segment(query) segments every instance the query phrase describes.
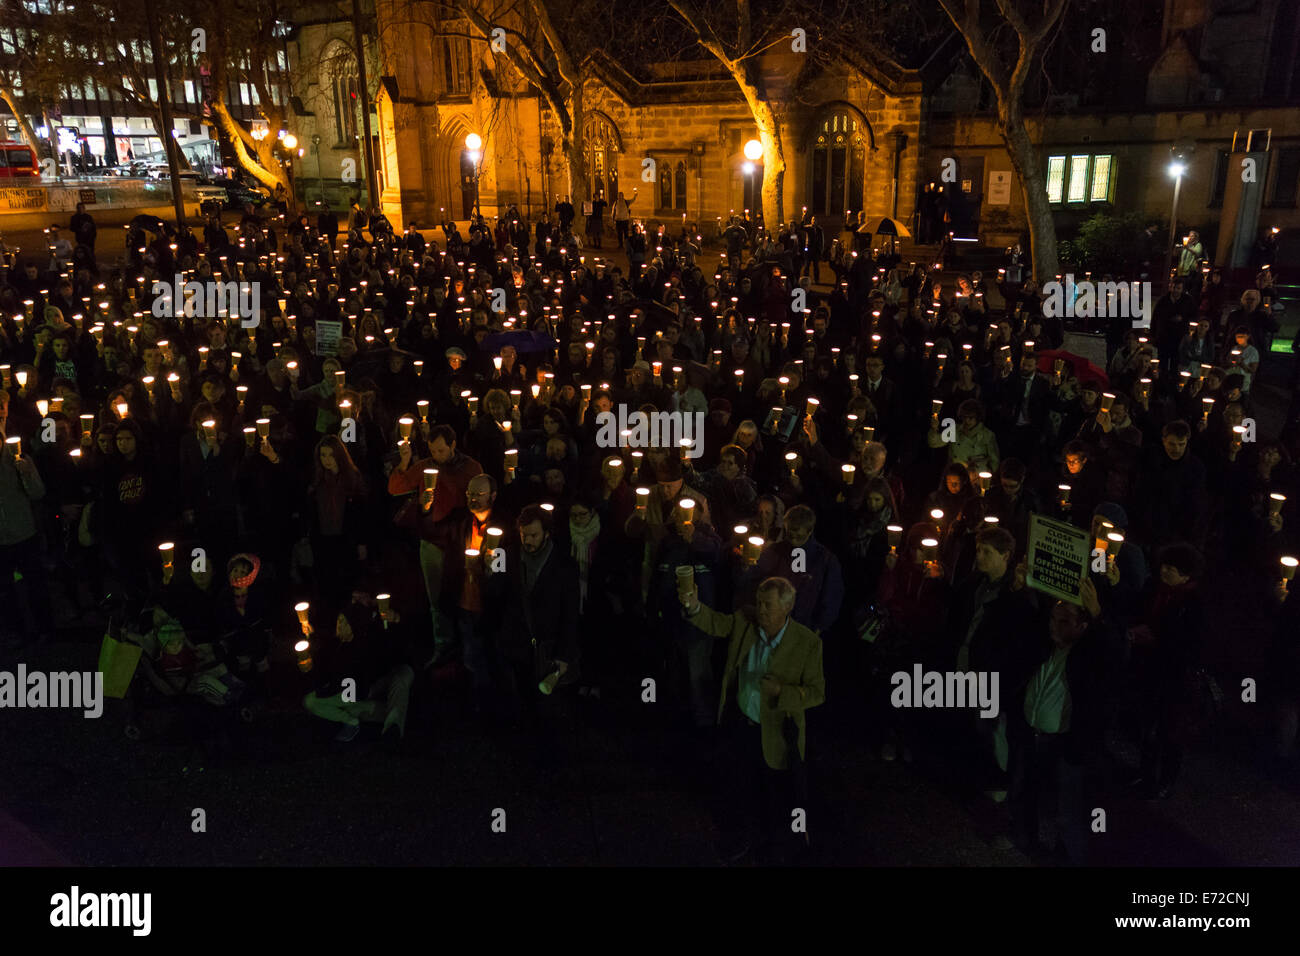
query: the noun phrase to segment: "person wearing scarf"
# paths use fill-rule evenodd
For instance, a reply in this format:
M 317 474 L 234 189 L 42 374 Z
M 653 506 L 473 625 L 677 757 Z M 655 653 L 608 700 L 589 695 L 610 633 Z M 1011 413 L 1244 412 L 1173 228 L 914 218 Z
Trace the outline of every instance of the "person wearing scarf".
M 595 553 L 595 545 L 601 531 L 600 517 L 593 509 L 581 502 L 575 504 L 569 514 L 569 525 L 570 554 L 578 567 L 580 591 L 580 611 L 586 610 L 589 587 L 589 576 L 592 559 Z

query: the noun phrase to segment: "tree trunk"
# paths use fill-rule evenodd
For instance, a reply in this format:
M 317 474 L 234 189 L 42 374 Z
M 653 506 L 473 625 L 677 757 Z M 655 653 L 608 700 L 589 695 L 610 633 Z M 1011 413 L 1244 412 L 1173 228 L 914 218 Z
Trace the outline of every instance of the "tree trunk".
M 1054 221 L 1046 190 L 1045 182 L 1038 156 L 1020 115 L 1000 116 L 1000 130 L 1011 161 L 1021 183 L 1030 235 L 1033 274 L 1040 287 L 1046 282 L 1054 279 L 1059 270 Z
M 221 130 L 230 141 L 240 167 L 263 185 L 275 192 L 277 186 L 283 186 L 287 194 L 289 183 L 281 165 L 274 159 L 273 150 L 274 139 L 271 135 L 260 143 L 254 141 L 250 152 L 249 137 L 232 115 L 222 99 L 216 98 L 212 105 L 213 114 Z
M 25 113 L 21 109 L 12 90 L 6 86 L 0 86 L 0 98 L 7 106 L 18 122 L 23 139 L 32 150 L 34 155 L 39 160 L 41 149 L 39 140 Z
M 585 162 L 585 135 L 584 96 L 580 82 L 571 93 L 567 104 L 572 119 L 569 135 L 565 140 L 564 145 L 568 158 L 568 182 L 570 202 L 575 206 L 576 213 L 575 224 L 582 213 L 582 205 L 589 197 L 587 174 Z
M 783 221 L 783 183 L 785 164 L 780 127 L 770 102 L 761 98 L 759 92 L 746 76 L 743 63 L 735 63 L 732 72 L 744 95 L 759 131 L 759 138 L 763 148 L 763 163 L 762 210 L 765 229 L 775 233 Z

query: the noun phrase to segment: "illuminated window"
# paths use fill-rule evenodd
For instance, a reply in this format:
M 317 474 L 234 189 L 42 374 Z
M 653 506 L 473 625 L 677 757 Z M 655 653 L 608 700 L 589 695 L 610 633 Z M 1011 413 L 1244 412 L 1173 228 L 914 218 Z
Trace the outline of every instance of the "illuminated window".
M 1109 202 L 1113 194 L 1115 157 L 1111 154 L 1075 154 L 1067 156 L 1049 156 L 1047 163 L 1046 189 L 1050 203 L 1058 204 L 1064 202 L 1075 204 Z
M 1067 192 L 1068 202 L 1075 203 L 1084 202 L 1087 197 L 1089 155 L 1076 155 L 1071 157 L 1070 164 L 1070 177 Z
M 1066 158 L 1062 156 L 1054 156 L 1048 158 L 1047 179 L 1047 192 L 1050 203 L 1061 203 L 1064 189 L 1065 162 Z
M 1099 155 L 1094 157 L 1089 198 L 1090 202 L 1104 202 L 1110 200 L 1111 171 L 1112 169 L 1113 157 L 1109 155 Z

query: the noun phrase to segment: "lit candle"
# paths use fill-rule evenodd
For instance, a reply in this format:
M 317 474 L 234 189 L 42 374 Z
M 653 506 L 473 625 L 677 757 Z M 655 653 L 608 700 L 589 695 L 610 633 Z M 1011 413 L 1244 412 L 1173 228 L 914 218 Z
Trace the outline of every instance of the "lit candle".
M 1103 392 L 1100 404 L 1100 408 L 1102 412 L 1109 413 L 1116 396 L 1112 393 L 1107 392 Z
M 173 569 L 174 561 L 175 544 L 172 542 L 164 542 L 157 547 L 160 554 L 163 569 L 168 570 Z
M 791 476 L 794 476 L 797 472 L 799 465 L 799 455 L 795 452 L 787 452 L 784 456 L 790 471 Z
M 408 416 L 404 416 L 398 420 L 400 438 L 402 442 L 409 442 L 413 429 L 414 419 Z
M 979 492 L 982 497 L 987 493 L 991 486 L 991 481 L 993 476 L 991 472 L 983 471 L 978 473 Z
M 1203 423 L 1207 423 L 1212 411 L 1214 404 L 1214 399 L 1207 397 L 1202 399 L 1202 419 Z
M 438 477 L 438 470 L 435 468 L 425 468 L 423 471 L 423 488 L 426 493 L 430 493 L 435 491 Z
M 421 422 L 427 424 L 428 421 L 429 401 L 422 399 L 417 401 L 417 410 L 421 420 Z
M 83 414 L 79 416 L 80 419 L 82 435 L 86 438 L 90 437 L 93 431 L 94 421 L 94 414 Z
M 896 554 L 899 545 L 901 541 L 904 529 L 901 525 L 888 525 L 886 529 L 887 531 L 887 536 L 891 554 Z
M 751 566 L 756 565 L 765 542 L 764 538 L 760 536 L 751 536 L 747 538 L 744 550 L 745 563 Z
M 5 440 L 5 444 L 12 450 L 14 459 L 19 461 L 22 457 L 21 442 L 20 436 L 11 436 Z
M 1282 578 L 1284 582 L 1290 582 L 1294 577 L 1298 566 L 1300 566 L 1300 560 L 1292 556 L 1283 556 L 1280 560 L 1282 567 Z
M 931 563 L 936 560 L 939 541 L 937 539 L 928 537 L 922 539 L 923 556 L 926 563 Z
M 635 489 L 636 499 L 636 510 L 643 511 L 648 505 L 650 490 L 648 487 L 639 487 Z
M 124 420 L 128 419 L 129 409 L 127 402 L 118 402 L 115 406 L 119 419 Z
M 303 639 L 295 643 L 294 648 L 297 660 L 297 665 L 300 671 L 304 673 L 308 673 L 312 670 L 313 664 L 310 652 L 310 641 Z
M 1275 516 L 1281 513 L 1281 510 L 1287 500 L 1285 495 L 1278 493 L 1270 493 L 1270 514 Z
M 1060 504 L 1063 510 L 1069 510 L 1070 506 L 1070 494 L 1072 489 L 1069 484 L 1058 484 L 1058 489 L 1060 493 Z
M 856 467 L 852 464 L 847 463 L 842 465 L 842 472 L 844 483 L 851 486 L 855 482 Z

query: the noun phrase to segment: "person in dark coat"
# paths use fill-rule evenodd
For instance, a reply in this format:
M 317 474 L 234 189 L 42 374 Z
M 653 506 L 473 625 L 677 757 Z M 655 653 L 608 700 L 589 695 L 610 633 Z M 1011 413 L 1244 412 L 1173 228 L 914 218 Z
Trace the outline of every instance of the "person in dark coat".
M 1076 865 L 1087 861 L 1088 783 L 1105 753 L 1105 734 L 1110 712 L 1109 691 L 1121 662 L 1120 630 L 1103 614 L 1096 589 L 1090 580 L 1083 580 L 1080 593 L 1081 606 L 1061 599 L 1052 606 L 1044 635 L 1041 623 L 1016 644 L 1002 677 L 1007 711 L 1011 787 L 1009 798 L 1014 833 L 1023 847 L 1036 848 L 1039 842 L 1040 799 L 1048 792 L 1055 792 L 1058 848 Z
M 1206 533 L 1207 503 L 1206 467 L 1201 460 L 1187 451 L 1191 432 L 1186 422 L 1178 420 L 1163 426 L 1161 447 L 1152 450 L 1142 471 L 1137 494 L 1139 526 L 1149 547 L 1157 548 L 1174 540 L 1188 539 L 1197 544 L 1203 542 Z
M 1005 674 L 1013 671 L 1017 641 L 1032 630 L 1034 609 L 1024 585 L 1026 569 L 1024 563 L 1015 565 L 1016 540 L 1003 526 L 981 530 L 976 537 L 975 572 L 957 586 L 950 609 L 948 628 L 948 669 L 963 672 L 969 671 Z M 973 735 L 964 721 L 972 712 L 959 713 L 968 732 L 954 735 L 961 743 L 957 766 L 965 768 L 967 776 L 963 783 L 997 794 L 1007 791 L 1006 709 L 995 719 L 977 717 Z
M 1171 795 L 1181 768 L 1195 700 L 1195 679 L 1202 652 L 1205 607 L 1198 588 L 1204 564 L 1199 552 L 1187 544 L 1175 544 L 1163 550 L 1158 558 L 1159 576 L 1150 596 L 1144 622 L 1130 631 L 1141 706 L 1142 734 L 1141 770 L 1133 785 L 1147 798 L 1166 798 Z
M 511 692 L 510 708 L 518 718 L 526 715 L 535 727 L 542 682 L 553 690 L 562 682 L 567 685 L 576 682 L 579 650 L 579 610 L 580 590 L 576 563 L 556 545 L 551 535 L 551 518 L 540 506 L 530 505 L 523 509 L 516 523 L 519 543 L 506 546 L 506 572 L 489 574 L 484 581 L 484 630 L 493 637 L 500 673 Z

